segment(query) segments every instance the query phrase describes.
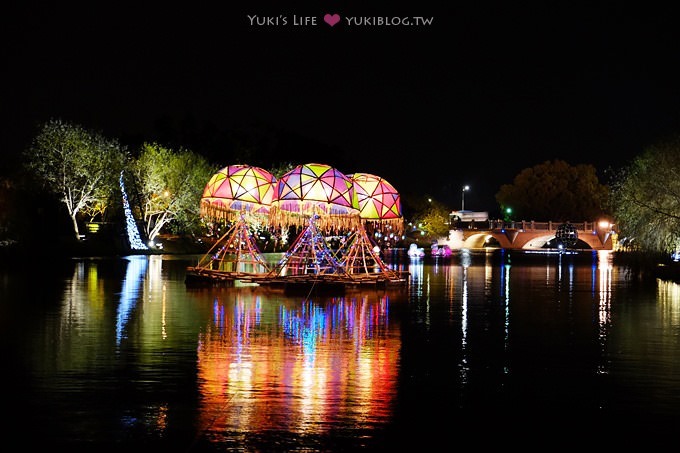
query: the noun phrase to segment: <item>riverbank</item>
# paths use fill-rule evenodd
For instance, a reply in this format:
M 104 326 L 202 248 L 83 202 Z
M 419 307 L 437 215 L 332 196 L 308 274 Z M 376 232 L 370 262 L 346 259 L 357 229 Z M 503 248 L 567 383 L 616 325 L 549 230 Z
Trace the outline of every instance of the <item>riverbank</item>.
M 650 281 L 658 278 L 664 280 L 680 283 L 680 262 L 671 260 L 670 256 L 652 253 L 622 251 L 613 253 L 614 263 L 623 265 L 629 270 L 631 277 L 643 281 Z
M 97 237 L 78 242 L 70 238 L 57 238 L 46 242 L 36 241 L 30 244 L 24 244 L 14 241 L 0 241 L 0 265 L 11 266 L 17 262 L 79 257 L 107 257 L 124 256 L 132 254 L 164 254 L 175 255 L 207 253 L 215 241 L 208 238 L 171 235 L 163 235 L 157 239 L 158 248 L 140 251 L 131 250 L 124 238 L 116 237 Z M 658 254 L 624 251 L 626 252 L 613 252 L 614 263 L 623 265 L 628 269 L 632 278 L 641 281 L 651 281 L 658 278 L 680 284 L 680 262 L 671 260 L 669 256 Z
M 680 262 L 673 262 L 666 264 L 657 264 L 654 274 L 657 278 L 664 280 L 671 281 L 680 284 Z
M 157 241 L 158 247 L 145 250 L 132 250 L 125 239 L 114 235 L 104 235 L 93 237 L 80 241 L 67 237 L 57 237 L 46 241 L 42 240 L 36 240 L 31 242 L 5 241 L 0 241 L 0 260 L 3 265 L 12 265 L 15 261 L 23 262 L 27 260 L 44 262 L 44 260 L 79 257 L 107 257 L 124 256 L 134 254 L 199 254 L 206 253 L 212 244 L 208 239 L 193 237 L 173 236 L 169 235 L 160 237 Z

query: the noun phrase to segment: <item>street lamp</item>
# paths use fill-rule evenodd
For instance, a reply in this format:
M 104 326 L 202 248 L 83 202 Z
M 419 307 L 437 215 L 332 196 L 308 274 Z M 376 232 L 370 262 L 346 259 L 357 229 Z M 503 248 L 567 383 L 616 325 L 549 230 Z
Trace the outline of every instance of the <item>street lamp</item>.
M 468 185 L 464 185 L 462 189 L 462 194 L 461 211 L 465 210 L 464 209 L 464 204 L 465 192 L 470 190 L 470 188 Z

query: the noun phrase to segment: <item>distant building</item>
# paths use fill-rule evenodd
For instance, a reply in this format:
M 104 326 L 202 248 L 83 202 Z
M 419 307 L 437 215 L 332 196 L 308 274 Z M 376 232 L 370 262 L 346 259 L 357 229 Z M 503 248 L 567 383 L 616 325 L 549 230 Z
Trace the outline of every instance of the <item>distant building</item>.
M 457 222 L 472 222 L 470 221 L 480 222 L 489 221 L 489 216 L 488 212 L 484 211 L 477 211 L 461 210 L 459 211 L 452 211 L 450 214 L 450 223 L 453 224 Z

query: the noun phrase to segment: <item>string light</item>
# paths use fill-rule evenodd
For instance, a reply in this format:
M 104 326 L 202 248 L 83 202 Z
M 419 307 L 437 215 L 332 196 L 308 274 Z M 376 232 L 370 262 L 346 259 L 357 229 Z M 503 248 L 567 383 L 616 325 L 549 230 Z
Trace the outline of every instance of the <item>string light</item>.
M 141 239 L 137 225 L 131 211 L 124 185 L 123 176 L 123 172 L 121 172 L 119 180 L 123 199 L 123 205 L 126 221 L 126 230 L 131 249 L 136 250 L 148 250 L 148 248 Z

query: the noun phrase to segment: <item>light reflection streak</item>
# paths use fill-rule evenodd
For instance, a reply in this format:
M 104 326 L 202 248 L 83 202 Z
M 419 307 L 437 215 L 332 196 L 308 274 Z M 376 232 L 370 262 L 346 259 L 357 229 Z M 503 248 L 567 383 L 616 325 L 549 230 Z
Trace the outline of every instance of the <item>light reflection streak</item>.
M 147 266 L 147 256 L 134 255 L 127 257 L 128 262 L 124 281 L 120 296 L 120 302 L 117 310 L 116 335 L 117 344 L 120 344 L 121 340 L 125 337 L 124 331 L 128 321 L 131 312 L 134 308 L 140 296 L 140 288 Z
M 456 313 L 455 309 L 456 305 L 455 301 L 456 301 L 455 293 L 456 285 L 456 278 L 455 273 L 458 267 L 450 265 L 451 266 L 447 266 L 446 291 L 446 295 L 449 302 L 449 320 L 456 323 Z
M 87 281 L 88 299 L 93 301 L 101 299 L 98 296 L 99 290 L 99 286 L 98 282 L 99 278 L 98 271 L 98 266 L 94 265 L 90 263 L 87 268 Z M 81 261 L 77 266 L 79 276 L 83 276 L 81 273 L 84 265 Z
M 504 373 L 508 374 L 510 371 L 508 355 L 509 343 L 510 315 L 510 275 L 511 265 L 508 259 L 508 262 L 503 264 L 501 268 L 501 286 L 503 289 L 505 310 L 504 311 L 504 338 L 505 360 Z
M 680 327 L 680 284 L 669 281 L 661 280 L 657 280 L 658 284 L 657 291 L 657 295 L 661 308 L 661 315 L 664 321 L 663 325 L 667 325 L 675 330 Z
M 563 255 L 559 254 L 558 263 L 557 273 L 558 281 L 558 291 L 562 292 L 561 291 L 562 285 L 561 286 L 562 278 L 562 256 Z
M 468 269 L 471 263 L 471 258 L 469 252 L 465 248 L 461 252 L 462 278 L 462 292 L 461 296 L 462 300 L 461 315 L 461 365 L 460 367 L 461 383 L 466 384 L 468 380 L 469 367 L 467 353 L 468 316 L 468 283 L 467 279 Z
M 485 291 L 490 291 L 493 284 L 493 275 L 494 265 L 492 260 L 492 256 L 490 253 L 486 253 L 485 258 L 485 284 L 484 282 Z
M 412 292 L 413 290 L 415 296 L 422 296 L 423 292 L 423 286 L 424 266 L 421 260 L 416 262 L 412 261 L 410 265 L 409 264 L 410 282 L 409 287 Z
M 598 339 L 600 346 L 601 357 L 606 357 L 606 347 L 611 323 L 612 271 L 612 257 L 610 252 L 606 251 L 598 251 L 598 266 L 599 294 L 598 317 Z M 600 374 L 609 374 L 609 361 L 599 363 L 597 373 Z
M 125 348 L 121 347 L 123 340 L 129 338 L 137 344 L 146 331 L 157 332 L 156 326 L 147 329 L 143 311 L 138 308 L 145 297 L 152 297 L 161 291 L 165 302 L 165 284 L 161 280 L 162 256 L 132 255 L 121 260 L 117 258 L 91 259 L 75 262 L 74 274 L 67 287 L 68 291 L 65 295 L 67 304 L 62 320 L 69 323 L 68 336 L 59 340 L 59 346 L 62 350 L 57 366 L 64 375 L 58 381 L 67 382 L 74 387 L 81 384 L 71 383 L 72 376 L 87 376 L 102 369 L 119 366 L 121 357 L 125 357 Z M 132 408 L 120 415 L 119 421 L 124 429 L 135 429 L 142 425 L 161 436 L 168 429 L 169 407 L 167 402 L 157 401 L 140 408 Z M 121 289 L 112 291 L 108 283 L 113 280 L 101 268 L 112 264 L 126 272 L 124 278 L 114 281 L 115 287 Z M 156 312 L 155 307 L 148 307 L 147 314 Z M 108 354 L 114 344 L 116 355 Z M 136 329 L 131 329 L 130 324 L 134 318 Z M 116 374 L 114 370 L 106 379 Z
M 424 265 L 422 260 L 411 260 L 409 267 L 410 278 L 409 287 L 410 298 L 420 301 L 423 301 L 423 306 L 417 305 L 418 313 L 423 315 L 422 323 L 429 328 L 430 324 L 430 303 L 429 296 L 430 292 L 429 283 L 430 274 L 427 275 L 427 281 L 424 277 Z
M 201 424 L 203 431 L 216 435 L 225 431 L 248 432 L 255 426 L 262 430 L 283 429 L 302 434 L 323 433 L 339 419 L 355 418 L 357 426 L 385 422 L 392 413 L 391 404 L 395 397 L 400 343 L 398 332 L 390 332 L 394 327 L 389 325 L 389 299 L 387 295 L 371 294 L 299 302 L 288 299 L 276 305 L 273 298 L 261 305 L 257 292 L 235 291 L 229 293 L 230 298 L 218 297 L 213 300 L 213 320 L 199 339 L 198 359 L 199 391 L 202 397 Z
M 103 307 L 102 296 L 104 289 L 100 282 L 97 265 L 92 262 L 84 262 L 80 261 L 75 264 L 73 276 L 64 291 L 64 299 L 65 305 L 62 320 L 65 326 L 82 326 L 86 321 L 90 317 L 96 312 L 100 313 Z M 86 290 L 86 294 L 82 294 L 82 290 L 83 284 Z
M 168 308 L 167 299 L 167 288 L 166 283 L 162 278 L 162 257 L 159 255 L 152 255 L 148 257 L 148 269 L 146 279 L 146 289 L 145 293 L 150 297 L 160 292 L 161 296 L 161 338 L 165 340 L 168 338 L 167 327 L 167 312 Z
M 595 295 L 597 279 L 597 274 L 601 266 L 601 260 L 606 257 L 600 253 L 605 251 L 598 251 L 596 257 L 593 261 L 591 268 L 591 292 Z
M 574 277 L 574 265 L 571 261 L 566 265 L 567 287 L 569 298 L 570 303 L 573 296 L 575 275 Z M 559 285 L 558 288 L 561 292 L 562 287 L 563 257 L 560 252 L 558 262 L 558 268 L 557 272 Z

